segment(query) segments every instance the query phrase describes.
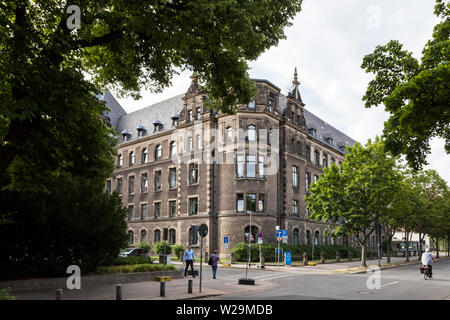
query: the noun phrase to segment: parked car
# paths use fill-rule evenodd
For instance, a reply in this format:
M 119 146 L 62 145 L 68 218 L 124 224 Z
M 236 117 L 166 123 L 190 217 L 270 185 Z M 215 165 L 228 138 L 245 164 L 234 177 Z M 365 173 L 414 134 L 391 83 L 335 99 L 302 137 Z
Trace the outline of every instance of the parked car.
M 139 248 L 128 248 L 120 251 L 119 256 L 120 257 L 125 257 L 140 256 L 147 257 L 147 253 L 145 249 Z

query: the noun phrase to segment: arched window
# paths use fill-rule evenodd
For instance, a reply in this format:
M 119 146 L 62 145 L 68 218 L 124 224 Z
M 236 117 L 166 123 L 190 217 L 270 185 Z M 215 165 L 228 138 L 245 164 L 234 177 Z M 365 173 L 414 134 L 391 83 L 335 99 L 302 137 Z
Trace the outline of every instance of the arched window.
M 311 245 L 311 232 L 310 230 L 306 230 L 306 243 L 307 245 Z
M 311 149 L 309 145 L 306 147 L 306 157 L 307 161 L 311 161 Z
M 141 232 L 140 237 L 141 235 L 140 242 L 142 243 L 146 243 L 147 241 L 147 231 L 145 230 L 141 230 Z
M 147 162 L 148 160 L 148 152 L 147 148 L 143 148 L 142 152 L 142 156 L 141 163 L 143 164 Z
M 131 151 L 129 154 L 129 164 L 130 166 L 134 164 L 135 162 L 135 155 L 134 151 Z
M 233 136 L 232 127 L 227 127 L 226 130 L 226 143 L 228 144 L 233 142 Z
M 324 153 L 322 161 L 323 163 L 323 167 L 328 167 L 328 161 L 326 153 L 325 155 Z
M 255 141 L 257 140 L 256 133 L 256 127 L 253 125 L 249 125 L 248 128 L 248 141 Z
M 293 231 L 293 243 L 294 245 L 298 245 L 299 243 L 299 231 L 296 227 Z
M 300 155 L 302 154 L 300 141 L 297 141 L 297 147 L 296 152 L 299 156 Z
M 189 229 L 189 244 L 192 245 L 197 245 L 198 241 L 198 235 L 197 228 L 193 226 Z
M 268 138 L 268 144 L 271 145 L 272 143 L 272 129 L 273 128 L 269 129 Z
M 314 243 L 315 245 L 319 245 L 319 239 L 320 235 L 319 231 L 316 231 L 315 234 L 314 239 Z
M 316 149 L 314 152 L 314 161 L 316 165 L 319 165 L 320 163 L 319 153 Z
M 161 241 L 161 231 L 157 229 L 157 230 L 154 231 L 154 242 L 158 242 Z
M 169 244 L 173 245 L 174 244 L 176 243 L 176 230 L 174 229 L 170 229 L 169 232 Z
M 161 145 L 157 145 L 157 147 L 155 149 L 155 160 L 159 160 L 162 156 L 162 147 Z
M 129 230 L 128 233 L 128 241 L 130 246 L 133 246 L 134 242 L 134 232 L 131 230 Z
M 176 156 L 177 152 L 177 146 L 176 141 L 172 141 L 170 144 L 170 155 L 172 158 Z
M 258 227 L 254 226 L 252 226 L 251 231 L 252 237 L 250 237 L 250 242 L 253 243 L 257 242 L 256 241 L 258 231 Z M 248 225 L 244 230 L 244 241 L 247 242 L 249 241 L 249 240 L 246 235 L 247 234 L 249 234 L 250 227 Z

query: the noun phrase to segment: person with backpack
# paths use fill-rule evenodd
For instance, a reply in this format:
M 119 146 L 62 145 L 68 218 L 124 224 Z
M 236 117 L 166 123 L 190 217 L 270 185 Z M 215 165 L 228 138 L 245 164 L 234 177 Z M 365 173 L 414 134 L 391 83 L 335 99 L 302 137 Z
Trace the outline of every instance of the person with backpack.
M 216 275 L 218 267 L 218 262 L 220 262 L 220 259 L 217 253 L 217 250 L 215 250 L 213 254 L 212 253 L 209 259 L 208 264 L 212 266 L 213 278 L 214 279 L 216 279 Z

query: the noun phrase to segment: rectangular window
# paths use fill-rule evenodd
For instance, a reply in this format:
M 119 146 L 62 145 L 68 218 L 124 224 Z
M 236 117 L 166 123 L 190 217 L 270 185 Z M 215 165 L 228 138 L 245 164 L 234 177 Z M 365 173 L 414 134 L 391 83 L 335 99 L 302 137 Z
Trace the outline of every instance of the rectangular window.
M 132 150 L 129 154 L 129 166 L 132 166 L 135 162 L 135 154 Z
M 145 173 L 141 175 L 141 193 L 145 193 L 148 192 L 148 178 L 147 173 Z
M 293 200 L 292 209 L 292 211 L 293 215 L 298 216 L 298 200 Z
M 241 178 L 244 177 L 244 155 L 237 155 L 237 168 L 236 172 L 237 178 Z
M 189 166 L 189 183 L 190 185 L 199 183 L 198 182 L 198 164 L 194 163 L 191 163 Z
M 256 212 L 256 194 L 247 194 L 246 200 L 247 198 L 246 205 L 247 213 L 251 213 Z
M 201 143 L 201 137 L 200 135 L 196 135 L 196 146 L 195 144 L 196 150 L 200 150 L 202 146 Z
M 226 143 L 229 144 L 233 142 L 233 136 L 232 127 L 227 127 L 226 130 Z
M 187 121 L 189 122 L 193 121 L 193 114 L 192 110 L 189 110 L 188 113 L 188 117 Z
M 148 211 L 148 207 L 147 204 L 141 204 L 141 219 L 143 220 L 147 218 Z
M 198 213 L 198 198 L 190 198 L 189 201 L 189 215 L 197 215 Z
M 293 187 L 297 187 L 299 186 L 298 183 L 298 168 L 297 166 L 293 166 L 292 169 L 292 175 L 293 183 Z
M 188 137 L 187 144 L 187 151 L 189 152 L 193 151 L 193 139 L 192 137 Z
M 316 174 L 314 177 L 314 183 L 316 183 L 318 179 L 318 177 Z
M 305 181 L 306 191 L 310 190 L 309 189 L 310 181 L 310 176 L 309 172 L 305 172 Z
M 169 201 L 169 217 L 175 217 L 176 215 L 176 201 Z
M 128 184 L 129 189 L 128 192 L 129 190 L 129 195 L 133 195 L 134 193 L 134 176 L 130 176 L 129 179 L 129 186 Z
M 176 168 L 170 168 L 169 171 L 169 188 L 171 189 L 176 187 Z
M 259 194 L 258 205 L 258 212 L 264 212 L 265 205 L 264 201 L 265 203 L 265 195 L 263 194 Z
M 142 152 L 142 156 L 141 163 L 143 164 L 147 162 L 148 160 L 148 152 L 147 148 L 143 148 Z
M 200 120 L 201 116 L 201 107 L 199 107 L 196 109 L 197 115 L 197 120 Z
M 117 183 L 117 191 L 120 197 L 121 194 L 122 196 L 122 178 L 118 178 Z
M 134 206 L 130 205 L 132 206 L 128 206 L 128 219 L 129 221 L 133 220 L 134 216 Z
M 160 202 L 156 202 L 155 204 L 154 202 L 154 217 L 156 218 L 160 218 L 161 214 L 161 204 Z
M 258 174 L 259 178 L 264 178 L 264 156 L 259 156 L 258 159 Z
M 247 155 L 247 177 L 252 178 L 256 178 L 256 156 L 254 155 Z
M 161 190 L 161 174 L 162 174 L 160 170 L 159 171 L 155 171 L 154 182 L 155 191 Z
M 107 195 L 111 195 L 111 180 L 107 180 L 106 187 L 106 193 Z
M 244 212 L 244 194 L 237 194 L 236 207 L 237 212 Z

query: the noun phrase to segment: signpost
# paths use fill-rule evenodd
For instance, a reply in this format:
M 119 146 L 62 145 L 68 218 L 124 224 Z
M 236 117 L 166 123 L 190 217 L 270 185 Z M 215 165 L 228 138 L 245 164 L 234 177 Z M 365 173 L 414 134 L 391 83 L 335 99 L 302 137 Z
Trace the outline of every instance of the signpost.
M 258 232 L 257 235 L 259 249 L 260 265 L 259 263 L 260 268 L 262 266 L 261 251 L 261 245 L 263 241 L 262 236 L 263 236 L 262 232 Z
M 208 228 L 206 224 L 202 224 L 198 229 L 199 234 L 201 237 L 201 244 L 200 263 L 200 277 L 199 286 L 199 290 L 201 293 L 202 283 L 202 269 L 203 251 L 203 239 L 208 233 Z
M 228 236 L 225 236 L 224 239 L 224 249 L 228 249 L 229 247 L 229 240 Z

